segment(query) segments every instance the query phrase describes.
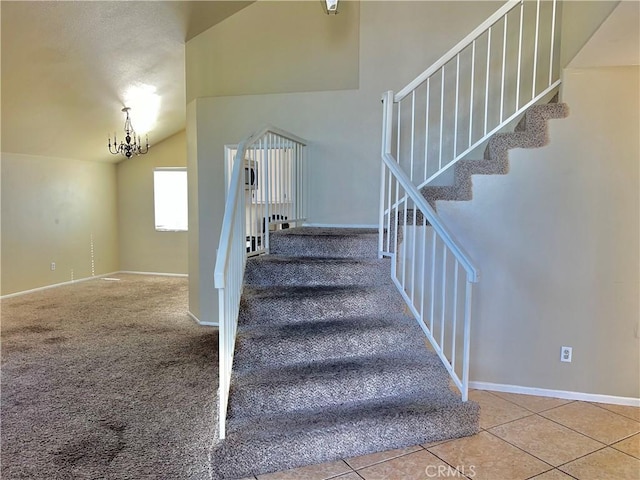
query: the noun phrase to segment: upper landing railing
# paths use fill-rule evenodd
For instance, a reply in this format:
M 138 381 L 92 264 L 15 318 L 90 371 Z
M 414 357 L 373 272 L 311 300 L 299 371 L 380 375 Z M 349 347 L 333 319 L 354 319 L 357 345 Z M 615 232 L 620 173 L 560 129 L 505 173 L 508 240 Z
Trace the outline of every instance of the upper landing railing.
M 306 219 L 306 205 L 304 192 L 305 166 L 304 149 L 307 142 L 275 127 L 267 127 L 250 136 L 239 145 L 232 168 L 215 268 L 214 278 L 219 297 L 219 437 L 224 440 L 226 433 L 226 416 L 231 378 L 235 341 L 246 260 L 248 256 L 269 252 L 269 233 L 271 225 L 302 222 Z
M 379 255 L 392 257 L 391 277 L 466 401 L 468 393 L 470 333 L 473 285 L 479 280 L 479 269 L 460 242 L 424 198 L 420 189 L 436 180 L 457 162 L 477 149 L 493 135 L 516 119 L 530 106 L 549 97 L 560 84 L 559 52 L 558 5 L 556 0 L 517 0 L 508 2 L 435 63 L 399 92 L 386 92 L 383 97 L 383 124 L 379 227 Z
M 520 116 L 529 107 L 546 97 L 560 85 L 559 51 L 558 4 L 557 0 L 511 0 L 403 89 L 394 94 L 393 137 L 395 157 L 419 188 L 430 183 L 461 159 L 480 146 L 492 135 Z

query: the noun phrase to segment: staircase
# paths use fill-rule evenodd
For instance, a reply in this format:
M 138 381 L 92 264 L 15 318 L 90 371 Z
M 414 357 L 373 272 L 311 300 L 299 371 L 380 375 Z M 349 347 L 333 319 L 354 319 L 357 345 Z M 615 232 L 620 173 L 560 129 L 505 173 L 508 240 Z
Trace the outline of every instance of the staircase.
M 467 201 L 472 199 L 472 175 L 507 174 L 509 170 L 508 150 L 516 148 L 538 148 L 548 144 L 548 135 L 547 120 L 565 118 L 568 114 L 568 106 L 554 102 L 529 107 L 513 131 L 494 134 L 487 143 L 482 160 L 464 159 L 457 162 L 454 167 L 454 184 L 450 186 L 426 186 L 422 188 L 421 192 L 435 211 L 437 201 Z
M 422 332 L 413 317 L 407 314 L 401 296 L 389 277 L 389 259 L 377 259 L 377 232 L 345 229 L 296 228 L 272 233 L 270 239 L 271 255 L 248 258 L 241 302 L 228 411 L 226 440 L 213 446 L 211 464 L 217 478 L 236 478 L 473 434 L 478 431 L 478 406 L 472 402 L 462 402 L 458 393 L 450 388 L 449 375 L 436 353 L 427 349 Z

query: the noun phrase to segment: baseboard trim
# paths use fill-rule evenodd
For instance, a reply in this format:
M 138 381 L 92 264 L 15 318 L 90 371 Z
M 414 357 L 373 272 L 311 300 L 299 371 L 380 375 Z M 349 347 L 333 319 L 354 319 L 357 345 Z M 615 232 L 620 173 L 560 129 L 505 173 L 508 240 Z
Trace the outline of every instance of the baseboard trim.
M 509 393 L 559 398 L 563 399 L 585 401 L 589 402 L 610 404 L 640 407 L 640 398 L 616 396 L 569 391 L 548 389 L 484 382 L 479 382 L 469 381 L 469 387 L 473 389 Z
M 203 326 L 219 327 L 219 323 L 213 322 L 206 322 L 200 321 L 200 319 L 190 311 L 187 311 L 187 315 L 193 320 L 200 325 Z
M 121 272 L 111 272 L 108 273 L 81 278 L 59 283 L 49 285 L 36 288 L 13 293 L 0 296 L 0 300 L 6 299 L 14 297 L 37 292 L 73 284 L 80 283 L 85 281 L 107 277 L 114 275 Z
M 377 229 L 379 225 L 375 224 L 342 224 L 308 223 L 307 222 L 303 223 L 304 228 L 305 227 L 331 228 L 352 228 L 373 229 Z
M 188 274 L 178 273 L 151 272 L 137 271 L 130 271 L 122 270 L 115 273 L 122 274 L 128 274 L 141 275 L 156 276 L 179 277 L 185 278 L 188 277 Z

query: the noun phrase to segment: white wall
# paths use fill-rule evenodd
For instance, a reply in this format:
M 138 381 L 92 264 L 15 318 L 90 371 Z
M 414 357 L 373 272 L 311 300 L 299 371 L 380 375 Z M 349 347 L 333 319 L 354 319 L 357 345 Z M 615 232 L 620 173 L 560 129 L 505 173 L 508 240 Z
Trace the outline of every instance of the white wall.
M 551 144 L 541 149 L 510 151 L 510 173 L 505 176 L 474 176 L 474 199 L 469 202 L 440 202 L 437 209 L 479 265 L 482 277 L 477 289 L 472 332 L 471 378 L 476 381 L 630 397 L 640 397 L 640 346 L 638 336 L 639 288 L 639 158 L 639 67 L 612 68 L 569 69 L 564 72 L 563 99 L 570 107 L 569 118 L 550 122 Z M 573 363 L 560 363 L 560 346 L 573 346 Z

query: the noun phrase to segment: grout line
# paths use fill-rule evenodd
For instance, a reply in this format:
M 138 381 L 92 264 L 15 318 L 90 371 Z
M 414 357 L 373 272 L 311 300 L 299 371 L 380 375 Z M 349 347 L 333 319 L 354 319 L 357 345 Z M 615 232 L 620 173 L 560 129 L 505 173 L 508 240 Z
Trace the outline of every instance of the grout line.
M 576 458 L 561 464 L 555 468 L 560 469 L 560 467 L 565 466 L 580 459 L 584 458 L 588 456 L 611 447 L 607 446 L 609 445 L 606 445 L 602 447 L 589 453 L 582 455 Z
M 540 473 L 535 474 L 532 476 L 526 478 L 525 480 L 533 480 L 537 477 L 544 475 L 555 470 L 555 468 L 553 468 Z
M 352 467 L 344 460 L 354 472 L 368 468 L 372 466 L 378 465 L 384 463 L 388 461 L 397 459 L 411 454 L 416 453 L 421 450 L 417 450 L 411 452 L 395 455 L 397 456 L 390 457 L 384 460 L 372 463 L 373 464 L 366 465 L 356 469 Z M 412 447 L 420 447 L 420 449 L 427 450 L 419 444 Z M 411 447 L 404 447 L 407 448 L 413 448 Z M 383 451 L 379 453 L 384 453 Z
M 489 393 L 503 400 L 507 401 L 527 410 L 537 414 L 563 406 L 572 403 L 576 402 L 578 400 L 572 400 L 555 397 L 542 397 L 546 398 L 566 401 L 562 405 L 558 405 L 540 410 L 541 411 L 535 411 L 530 409 L 525 406 L 519 404 L 512 400 L 510 400 L 499 395 L 498 393 L 512 393 L 510 392 L 496 392 L 485 390 Z M 518 395 L 524 395 L 523 393 Z
M 538 414 L 545 411 L 551 410 L 555 408 L 558 408 L 565 405 L 576 402 L 576 400 L 571 400 L 554 397 L 544 397 L 547 398 L 562 400 L 566 400 L 566 403 L 556 406 L 548 408 L 538 411 L 531 410 L 531 409 L 517 403 L 516 402 L 502 397 L 495 392 L 486 390 L 484 391 L 502 400 L 506 401 L 535 414 Z M 506 393 L 511 393 L 509 392 L 503 392 Z
M 491 435 L 497 439 L 506 443 L 516 448 L 526 454 L 533 457 L 551 467 L 552 469 L 556 467 L 545 460 L 519 446 L 514 444 L 509 441 L 502 438 L 496 435 L 491 432 L 485 432 Z M 541 473 L 537 474 L 540 475 Z
M 593 437 L 583 432 L 577 430 L 554 419 L 546 417 L 547 416 L 539 415 L 542 417 L 557 424 L 566 428 L 572 431 L 606 446 L 609 446 L 622 440 L 629 437 L 625 437 L 616 441 L 612 443 L 604 442 Z M 634 435 L 640 432 L 636 432 Z
M 347 469 L 348 467 L 349 471 L 348 472 L 344 472 L 334 476 L 328 477 L 327 476 L 327 480 L 330 479 L 339 478 L 339 477 L 344 475 L 349 474 L 355 471 L 347 462 L 345 459 L 340 459 L 340 462 L 341 460 Z
M 460 471 L 456 465 L 452 465 L 441 457 L 436 454 L 436 453 L 428 451 L 431 454 L 450 467 L 461 474 L 462 478 L 464 478 L 468 480 L 470 480 L 468 476 L 464 475 L 464 473 Z M 468 437 L 460 437 L 463 438 L 470 438 Z
M 583 436 L 599 443 L 603 445 L 608 446 L 607 442 L 603 442 L 592 437 L 591 436 L 577 430 L 560 422 L 553 419 L 542 416 L 544 418 L 548 420 L 572 431 L 573 432 Z
M 611 410 L 607 408 L 596 402 L 585 402 L 597 407 L 608 412 L 636 422 L 640 424 L 640 422 L 634 418 L 632 418 L 628 416 Z M 639 408 L 640 410 L 639 406 L 634 408 Z
M 483 429 L 483 431 L 488 431 L 494 428 L 510 424 L 511 423 L 516 422 L 523 419 L 528 418 L 537 414 L 533 412 L 530 412 L 530 414 L 511 420 L 506 421 Z

